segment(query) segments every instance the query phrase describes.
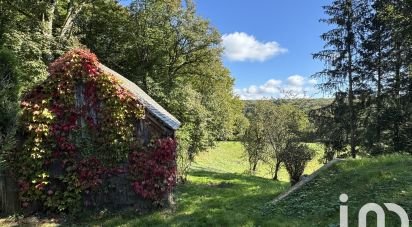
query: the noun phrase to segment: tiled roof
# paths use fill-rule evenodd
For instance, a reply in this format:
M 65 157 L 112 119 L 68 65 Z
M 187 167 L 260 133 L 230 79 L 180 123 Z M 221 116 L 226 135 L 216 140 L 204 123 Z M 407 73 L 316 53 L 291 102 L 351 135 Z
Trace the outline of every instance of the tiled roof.
M 181 124 L 178 120 L 161 106 L 155 101 L 139 87 L 134 83 L 129 80 L 118 73 L 102 64 L 100 64 L 100 68 L 103 72 L 111 74 L 121 82 L 121 86 L 131 92 L 139 101 L 153 116 L 157 118 L 170 128 L 174 130 L 178 129 Z

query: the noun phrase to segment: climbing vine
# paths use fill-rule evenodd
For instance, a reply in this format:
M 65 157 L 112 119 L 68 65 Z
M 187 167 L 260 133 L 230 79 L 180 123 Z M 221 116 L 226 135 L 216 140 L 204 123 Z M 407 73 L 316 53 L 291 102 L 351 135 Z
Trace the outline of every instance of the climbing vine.
M 131 152 L 129 155 L 129 170 L 133 180 L 133 184 L 132 184 L 134 191 L 143 197 L 155 200 L 161 199 L 165 192 L 170 192 L 175 185 L 176 179 L 176 166 L 175 162 L 176 158 L 176 144 L 174 140 L 170 139 L 158 140 L 155 147 L 147 151 L 143 151 Z
M 65 54 L 49 66 L 49 77 L 41 84 L 37 86 L 28 93 L 21 102 L 22 112 L 22 122 L 26 137 L 23 148 L 16 152 L 10 159 L 15 166 L 20 192 L 20 199 L 24 208 L 39 206 L 47 210 L 73 212 L 78 211 L 81 207 L 83 193 L 88 193 L 102 186 L 105 177 L 121 172 L 126 172 L 124 165 L 129 163 L 132 177 L 131 187 L 136 188 L 138 183 L 142 189 L 134 190 L 141 196 L 154 200 L 160 200 L 163 192 L 170 191 L 173 185 L 175 168 L 174 163 L 174 155 L 175 151 L 174 140 L 168 139 L 159 140 L 149 148 L 145 149 L 137 141 L 135 130 L 135 122 L 145 117 L 144 109 L 130 92 L 122 87 L 115 77 L 101 70 L 96 56 L 87 50 L 77 49 Z M 156 177 L 150 175 L 150 171 L 142 172 L 136 171 L 136 165 L 143 169 L 143 163 L 150 163 L 151 167 L 157 168 Z M 132 159 L 139 155 L 139 159 Z

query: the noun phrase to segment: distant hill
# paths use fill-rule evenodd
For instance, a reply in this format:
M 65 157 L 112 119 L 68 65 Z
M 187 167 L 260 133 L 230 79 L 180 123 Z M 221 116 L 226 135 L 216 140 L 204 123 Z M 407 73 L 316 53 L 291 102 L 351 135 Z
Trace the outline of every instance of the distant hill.
M 326 98 L 310 99 L 306 99 L 302 98 L 300 99 L 275 99 L 272 101 L 276 104 L 291 104 L 306 112 L 308 112 L 311 110 L 318 109 L 322 107 L 326 106 L 332 103 L 334 99 L 332 98 Z M 254 105 L 256 103 L 260 101 L 261 100 L 243 100 L 245 104 L 246 109 L 247 108 Z

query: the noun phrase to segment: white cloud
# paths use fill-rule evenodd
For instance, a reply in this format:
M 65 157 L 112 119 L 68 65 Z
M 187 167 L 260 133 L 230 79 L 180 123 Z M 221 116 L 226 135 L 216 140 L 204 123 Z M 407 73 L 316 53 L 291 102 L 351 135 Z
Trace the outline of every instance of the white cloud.
M 299 75 L 292 75 L 287 78 L 288 84 L 292 87 L 301 87 L 303 86 L 305 82 L 305 78 Z
M 260 86 L 259 85 L 259 90 L 261 94 L 267 93 L 271 94 L 275 94 L 279 92 L 280 86 L 282 82 L 283 81 L 272 79 L 270 79 L 264 84 Z
M 274 56 L 287 52 L 287 49 L 281 47 L 277 42 L 273 41 L 264 43 L 265 42 L 260 42 L 253 36 L 247 34 L 243 32 L 234 32 L 236 33 L 224 34 L 222 37 L 222 44 L 224 48 L 224 56 L 233 61 L 264 61 Z
M 310 79 L 310 80 L 302 76 L 298 75 L 293 75 L 286 79 L 287 83 L 283 83 L 281 80 L 271 79 L 267 81 L 261 85 L 250 85 L 249 87 L 240 89 L 235 89 L 235 93 L 242 99 L 247 100 L 251 100 L 273 98 L 308 98 L 316 93 L 316 89 L 314 88 L 314 84 L 316 84 L 316 80 Z

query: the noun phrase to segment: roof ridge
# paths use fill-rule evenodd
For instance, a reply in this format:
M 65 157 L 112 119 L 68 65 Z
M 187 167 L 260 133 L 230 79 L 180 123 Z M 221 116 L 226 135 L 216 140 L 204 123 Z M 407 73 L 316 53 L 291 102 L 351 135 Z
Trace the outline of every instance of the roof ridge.
M 178 129 L 181 125 L 180 121 L 171 114 L 166 110 L 159 104 L 154 100 L 136 84 L 131 81 L 108 67 L 100 63 L 99 67 L 102 71 L 110 74 L 120 80 L 122 87 L 126 89 L 134 95 L 139 101 L 143 105 L 147 108 L 150 113 L 160 120 L 169 127 L 174 130 Z

